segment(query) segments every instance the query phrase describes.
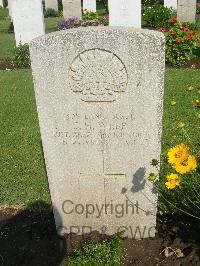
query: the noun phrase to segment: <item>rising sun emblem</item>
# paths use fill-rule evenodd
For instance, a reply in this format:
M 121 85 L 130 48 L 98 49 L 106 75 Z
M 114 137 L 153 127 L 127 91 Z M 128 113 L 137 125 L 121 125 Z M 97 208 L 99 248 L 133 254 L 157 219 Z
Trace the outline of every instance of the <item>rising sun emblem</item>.
M 125 91 L 127 85 L 128 79 L 126 69 L 124 65 L 120 59 L 116 55 L 111 52 L 99 49 L 94 49 L 85 51 L 77 56 L 71 64 L 69 73 L 70 77 L 70 85 L 73 91 L 80 95 L 82 100 L 88 102 L 108 102 L 115 101 L 120 94 Z

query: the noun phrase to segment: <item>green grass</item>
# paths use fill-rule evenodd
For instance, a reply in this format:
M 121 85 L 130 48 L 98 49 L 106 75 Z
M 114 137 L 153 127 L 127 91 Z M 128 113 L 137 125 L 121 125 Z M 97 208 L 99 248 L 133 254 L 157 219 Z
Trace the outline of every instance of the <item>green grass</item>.
M 100 2 L 97 2 L 97 11 L 99 15 L 103 16 L 108 14 L 108 12 L 106 6 Z
M 31 72 L 30 70 L 20 70 L 10 72 L 0 71 L 1 105 L 2 116 L 1 119 L 1 166 L 0 189 L 0 203 L 17 204 L 28 204 L 40 200 L 47 202 L 49 202 L 49 197 L 47 181 L 43 159 L 37 115 L 33 87 Z
M 198 129 L 199 125 L 199 118 L 197 117 L 198 109 L 192 106 L 192 101 L 200 98 L 196 88 L 200 86 L 200 70 L 178 69 L 168 69 L 166 73 L 165 82 L 164 112 L 163 135 L 163 150 L 166 150 L 167 147 L 174 145 L 184 139 L 187 143 L 189 139 L 185 139 L 185 133 L 188 135 L 192 142 L 196 143 L 199 141 L 200 135 Z M 194 88 L 192 91 L 188 91 L 186 87 L 191 84 Z M 181 121 L 185 124 L 184 128 L 179 128 L 178 126 Z M 170 101 L 173 99 L 176 101 L 176 105 L 172 106 Z
M 9 15 L 8 9 L 7 8 L 3 8 L 1 9 L 0 10 L 0 20 L 7 18 Z
M 14 54 L 15 44 L 15 39 L 14 34 L 8 34 L 10 33 L 4 34 L 0 33 L 0 59 L 12 58 Z
M 120 235 L 115 235 L 110 238 L 110 239 L 105 242 L 105 240 L 103 243 L 97 242 L 91 242 L 85 245 L 82 250 L 78 250 L 73 257 L 70 258 L 67 265 L 70 266 L 90 266 L 88 265 L 95 266 L 119 266 L 120 264 L 122 253 L 122 239 Z
M 58 17 L 52 17 L 50 18 L 45 18 L 45 25 L 46 33 L 52 32 L 53 31 L 57 31 L 58 27 L 57 26 L 58 22 L 62 20 L 64 18 Z
M 0 195 L 0 203 L 15 204 L 30 204 L 38 200 L 50 203 L 47 180 L 44 163 L 40 137 L 35 101 L 31 74 L 31 70 L 17 70 L 12 72 L 0 71 L 1 105 L 1 127 L 0 143 L 2 144 L 1 151 L 1 160 Z M 199 98 L 196 89 L 200 84 L 200 72 L 196 70 L 167 69 L 166 73 L 165 84 L 164 110 L 163 131 L 163 152 L 172 145 L 179 143 L 181 134 L 181 129 L 177 127 L 179 121 L 185 122 L 185 127 L 191 140 L 195 142 L 199 141 L 199 133 L 198 129 L 199 121 L 197 118 L 197 108 L 191 106 L 191 101 Z M 186 89 L 189 84 L 194 85 L 194 90 L 189 93 Z M 170 104 L 172 97 L 178 102 L 175 106 L 171 106 Z M 174 134 L 178 135 L 174 140 L 173 136 Z

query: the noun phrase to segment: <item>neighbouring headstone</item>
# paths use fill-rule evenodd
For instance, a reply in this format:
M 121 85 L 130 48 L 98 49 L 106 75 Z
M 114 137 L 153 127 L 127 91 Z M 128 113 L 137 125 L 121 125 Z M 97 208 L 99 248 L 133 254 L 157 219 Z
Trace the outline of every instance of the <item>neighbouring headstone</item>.
M 46 9 L 50 8 L 55 10 L 58 11 L 58 1 L 56 0 L 45 0 L 45 9 Z
M 3 4 L 3 0 L 0 0 L 0 7 L 4 7 Z
M 173 8 L 173 9 L 177 10 L 177 0 L 164 0 L 164 5 L 169 8 Z
M 83 10 L 85 13 L 85 10 L 92 12 L 96 12 L 96 0 L 83 0 Z
M 190 22 L 195 22 L 196 14 L 196 0 L 178 0 L 177 17 L 179 21 Z
M 74 17 L 81 18 L 82 14 L 81 7 L 81 0 L 62 0 L 63 8 L 63 15 L 65 19 L 68 19 L 70 17 Z
M 108 0 L 109 10 L 109 25 L 112 26 L 131 26 L 137 28 L 141 28 L 141 0 Z
M 56 225 L 60 234 L 71 233 L 83 234 L 96 230 L 102 233 L 111 234 L 125 230 L 128 236 L 134 238 L 141 238 L 155 235 L 157 194 L 152 184 L 147 178 L 150 172 L 157 172 L 156 168 L 151 165 L 151 159 L 160 159 L 161 145 L 163 86 L 165 64 L 164 55 L 164 35 L 158 31 L 140 30 L 129 28 L 90 27 L 75 29 L 49 34 L 34 40 L 30 43 L 30 49 L 35 90 L 44 153 Z
M 11 0 L 8 0 L 8 7 L 9 15 L 11 19 L 12 22 L 12 15 L 11 4 Z
M 14 26 L 16 45 L 28 43 L 33 39 L 37 37 L 45 34 L 44 22 L 43 13 L 42 1 L 40 0 L 10 0 L 11 7 L 12 13 L 12 17 Z

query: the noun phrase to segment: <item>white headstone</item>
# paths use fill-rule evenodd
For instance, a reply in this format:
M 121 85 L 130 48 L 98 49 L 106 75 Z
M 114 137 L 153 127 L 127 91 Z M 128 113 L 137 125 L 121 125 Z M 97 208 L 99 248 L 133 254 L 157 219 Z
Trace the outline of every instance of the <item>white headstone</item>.
M 141 28 L 141 0 L 108 0 L 109 8 L 109 25 L 112 26 L 125 26 L 129 27 Z
M 169 8 L 171 8 L 171 7 L 176 10 L 177 10 L 177 0 L 164 0 L 164 5 Z
M 46 9 L 50 8 L 55 10 L 58 11 L 58 4 L 57 0 L 45 0 L 45 9 Z
M 62 0 L 63 8 L 63 15 L 65 19 L 68 19 L 70 17 L 74 17 L 81 18 L 82 14 L 81 7 L 81 0 Z
M 12 15 L 11 4 L 11 0 L 8 0 L 8 7 L 9 15 L 12 21 Z
M 30 48 L 35 89 L 43 146 L 56 225 L 60 233 L 73 232 L 80 234 L 95 230 L 108 234 L 113 234 L 124 229 L 129 237 L 136 238 L 155 236 L 156 214 L 156 204 L 157 196 L 152 184 L 148 179 L 149 172 L 158 172 L 151 164 L 152 159 L 159 159 L 161 150 L 162 109 L 165 60 L 164 35 L 158 31 L 138 30 L 131 28 L 88 27 L 58 32 L 38 38 L 30 43 Z
M 178 0 L 178 4 L 177 17 L 179 21 L 190 22 L 194 23 L 196 18 L 196 0 Z
M 83 0 L 83 9 L 84 13 L 86 9 L 88 11 L 96 12 L 96 0 Z
M 0 7 L 3 7 L 3 0 L 0 0 Z
M 44 22 L 43 13 L 43 9 L 41 0 L 10 0 L 12 12 L 12 17 L 14 26 L 16 45 L 28 43 L 33 39 L 37 37 L 45 34 Z

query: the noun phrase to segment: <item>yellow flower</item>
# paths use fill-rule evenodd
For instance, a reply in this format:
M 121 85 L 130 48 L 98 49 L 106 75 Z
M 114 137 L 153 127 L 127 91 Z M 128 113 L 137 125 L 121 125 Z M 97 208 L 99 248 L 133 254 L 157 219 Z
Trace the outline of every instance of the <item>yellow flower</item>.
M 191 91 L 195 88 L 194 87 L 190 85 L 190 86 L 187 87 L 188 92 L 189 91 Z
M 196 100 L 192 102 L 192 105 L 195 107 L 200 107 L 200 101 L 198 100 Z
M 185 123 L 181 122 L 179 122 L 178 125 L 179 128 L 183 128 L 185 125 Z
M 166 176 L 167 182 L 165 184 L 166 188 L 169 189 L 174 189 L 176 187 L 180 186 L 180 181 L 181 181 L 180 177 L 176 174 L 172 174 L 174 173 L 170 174 Z
M 168 154 L 168 162 L 172 164 L 180 163 L 187 159 L 189 155 L 189 150 L 184 144 L 180 144 L 174 147 L 169 150 L 167 156 Z
M 187 159 L 188 160 L 185 160 L 181 162 L 174 165 L 173 168 L 177 172 L 181 174 L 184 174 L 194 170 L 197 168 L 197 162 L 195 156 L 191 155 L 189 155 Z

